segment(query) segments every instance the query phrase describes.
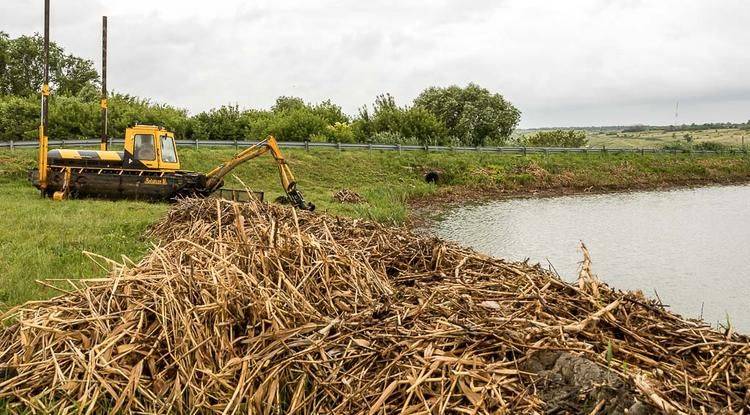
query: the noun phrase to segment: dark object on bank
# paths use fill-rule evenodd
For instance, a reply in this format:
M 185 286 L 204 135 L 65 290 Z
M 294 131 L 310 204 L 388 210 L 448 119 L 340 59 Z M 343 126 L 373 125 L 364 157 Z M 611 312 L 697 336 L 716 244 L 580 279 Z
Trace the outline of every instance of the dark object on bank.
M 437 184 L 440 179 L 440 173 L 436 171 L 430 171 L 425 174 L 424 178 L 427 183 Z

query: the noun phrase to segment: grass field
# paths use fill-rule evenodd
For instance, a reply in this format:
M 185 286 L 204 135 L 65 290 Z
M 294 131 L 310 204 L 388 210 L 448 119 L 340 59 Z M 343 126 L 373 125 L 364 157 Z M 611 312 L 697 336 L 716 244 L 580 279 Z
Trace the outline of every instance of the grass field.
M 462 153 L 384 152 L 318 150 L 312 151 L 292 150 L 285 153 L 307 199 L 315 203 L 320 211 L 332 214 L 366 218 L 392 223 L 402 223 L 408 216 L 409 200 L 438 195 L 461 194 L 516 194 L 549 189 L 598 190 L 645 188 L 685 184 L 726 183 L 750 180 L 750 161 L 740 156 L 554 154 L 530 156 Z M 60 202 L 42 199 L 26 180 L 26 170 L 35 164 L 35 152 L 30 150 L 0 151 L 0 298 L 5 306 L 53 294 L 34 281 L 49 278 L 73 278 L 102 275 L 103 271 L 83 256 L 82 251 L 89 251 L 119 260 L 123 254 L 136 261 L 148 248 L 149 242 L 141 237 L 145 229 L 169 208 L 167 204 L 120 201 L 75 200 Z M 270 157 L 244 164 L 234 172 L 251 189 L 265 191 L 268 201 L 281 194 L 276 167 Z M 180 149 L 183 168 L 206 171 L 232 155 L 234 151 L 226 149 Z M 367 200 L 361 204 L 340 204 L 331 195 L 341 187 L 356 191 Z M 442 184 L 437 186 L 424 183 L 423 173 L 433 169 L 442 172 Z M 231 177 L 226 185 L 234 188 L 241 185 Z
M 686 131 L 651 130 L 639 132 L 607 131 L 587 131 L 588 147 L 631 148 L 659 148 L 676 143 L 687 144 L 686 136 L 691 136 L 693 145 L 705 142 L 717 142 L 732 148 L 742 148 L 744 142 L 745 147 L 750 147 L 750 130 L 736 129 L 712 129 L 708 130 Z M 537 131 L 522 131 L 517 132 L 517 136 L 532 134 Z

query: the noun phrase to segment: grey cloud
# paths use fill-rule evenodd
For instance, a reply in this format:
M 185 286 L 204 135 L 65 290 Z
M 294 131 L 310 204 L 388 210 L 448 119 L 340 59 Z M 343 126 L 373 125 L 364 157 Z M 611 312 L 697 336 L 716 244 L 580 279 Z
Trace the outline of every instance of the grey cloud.
M 181 106 L 196 112 L 230 102 L 245 107 L 269 107 L 278 95 L 296 95 L 312 101 L 330 98 L 352 113 L 383 91 L 393 93 L 402 105 L 410 102 L 425 86 L 476 83 L 504 94 L 523 111 L 522 126 L 652 123 L 674 122 L 670 109 L 678 99 L 685 109 L 683 122 L 726 120 L 744 121 L 748 119 L 750 51 L 746 47 L 746 22 L 750 20 L 750 4 L 741 0 L 707 2 L 698 0 L 620 1 L 577 0 L 559 3 L 540 0 L 471 1 L 441 0 L 317 1 L 254 1 L 228 0 L 216 2 L 169 0 L 158 1 L 138 0 L 114 3 L 103 0 L 53 1 L 53 39 L 72 52 L 98 61 L 100 15 L 110 13 L 110 82 L 113 88 Z M 0 29 L 15 35 L 41 31 L 41 1 L 3 0 L 0 6 Z

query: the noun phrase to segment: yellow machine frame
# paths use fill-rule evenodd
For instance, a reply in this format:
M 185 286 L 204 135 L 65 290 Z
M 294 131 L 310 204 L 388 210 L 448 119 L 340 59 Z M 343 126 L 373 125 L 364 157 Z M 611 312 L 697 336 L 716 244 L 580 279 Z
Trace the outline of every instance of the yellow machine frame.
M 214 189 L 219 186 L 222 179 L 232 170 L 242 163 L 260 156 L 268 152 L 271 153 L 278 165 L 280 177 L 283 188 L 287 191 L 294 188 L 296 182 L 292 173 L 288 166 L 275 138 L 270 136 L 265 140 L 260 142 L 248 148 L 237 154 L 227 162 L 223 163 L 207 173 L 207 188 Z

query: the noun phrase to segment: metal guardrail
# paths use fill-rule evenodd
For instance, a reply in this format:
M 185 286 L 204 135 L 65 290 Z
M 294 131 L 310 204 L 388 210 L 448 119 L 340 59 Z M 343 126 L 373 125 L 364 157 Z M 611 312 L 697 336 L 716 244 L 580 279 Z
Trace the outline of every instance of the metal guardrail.
M 278 142 L 282 148 L 295 148 L 306 149 L 325 148 L 341 150 L 415 151 L 444 152 L 473 152 L 519 154 L 589 153 L 608 154 L 679 154 L 683 153 L 702 154 L 724 154 L 747 153 L 747 149 L 729 149 L 725 151 L 705 150 L 680 150 L 645 148 L 609 148 L 605 147 L 577 148 L 541 147 L 473 147 L 461 146 L 457 147 L 441 146 L 433 146 L 349 143 L 292 142 Z M 204 147 L 246 147 L 257 143 L 260 141 L 176 140 L 178 146 L 199 148 Z M 50 140 L 48 144 L 50 148 L 99 146 L 100 140 L 96 139 L 85 140 L 74 139 L 70 140 Z M 38 148 L 38 141 L 10 141 L 8 142 L 0 142 L 0 148 L 18 149 L 23 148 Z M 110 139 L 110 144 L 124 144 L 124 139 Z

